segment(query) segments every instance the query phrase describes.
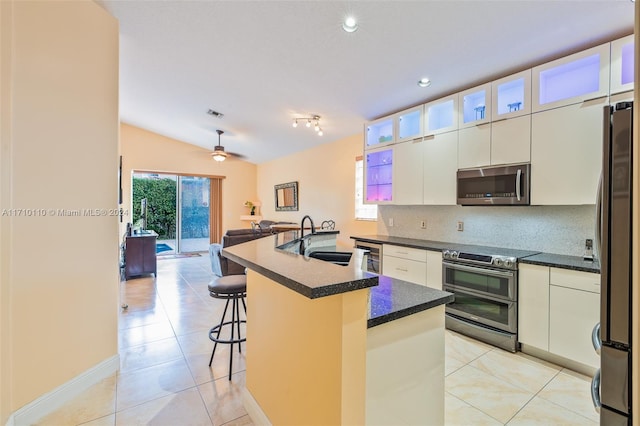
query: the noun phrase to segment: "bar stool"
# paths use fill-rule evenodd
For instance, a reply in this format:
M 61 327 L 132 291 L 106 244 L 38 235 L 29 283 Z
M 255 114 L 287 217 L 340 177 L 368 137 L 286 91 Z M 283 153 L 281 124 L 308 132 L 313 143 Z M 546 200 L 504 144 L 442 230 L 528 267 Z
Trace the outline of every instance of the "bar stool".
M 234 343 L 238 345 L 239 354 L 241 351 L 241 343 L 247 340 L 241 336 L 240 328 L 241 322 L 246 324 L 246 320 L 240 320 L 239 300 L 241 299 L 245 314 L 246 319 L 246 305 L 245 301 L 246 293 L 246 275 L 227 275 L 213 280 L 208 285 L 210 296 L 219 299 L 226 299 L 225 308 L 220 323 L 211 328 L 209 332 L 209 338 L 214 342 L 214 347 L 211 356 L 209 366 L 211 366 L 218 343 L 225 344 L 230 344 L 229 375 L 229 380 L 231 380 L 232 370 L 233 349 Z M 230 327 L 230 339 L 219 338 L 223 327 Z M 226 316 L 230 301 L 232 302 L 231 321 L 225 321 Z M 237 328 L 237 337 L 234 335 Z

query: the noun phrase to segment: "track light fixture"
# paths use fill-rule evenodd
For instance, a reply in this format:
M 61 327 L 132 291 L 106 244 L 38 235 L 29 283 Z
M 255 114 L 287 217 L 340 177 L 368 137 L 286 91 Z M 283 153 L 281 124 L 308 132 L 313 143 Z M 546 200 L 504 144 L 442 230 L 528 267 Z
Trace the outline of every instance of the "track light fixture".
M 294 118 L 292 125 L 295 129 L 298 125 L 298 121 L 306 122 L 305 125 L 309 129 L 313 125 L 314 130 L 319 136 L 323 136 L 323 132 L 319 124 L 320 116 L 316 115 L 310 117 L 306 117 Z

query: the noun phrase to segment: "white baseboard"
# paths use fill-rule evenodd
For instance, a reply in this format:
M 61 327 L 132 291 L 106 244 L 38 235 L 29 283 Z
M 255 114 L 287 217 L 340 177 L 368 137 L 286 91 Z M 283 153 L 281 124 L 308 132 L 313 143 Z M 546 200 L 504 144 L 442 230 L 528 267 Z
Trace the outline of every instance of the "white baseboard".
M 250 392 L 245 388 L 243 394 L 243 401 L 245 409 L 252 420 L 253 424 L 257 426 L 272 426 L 272 425 L 268 418 Z
M 5 426 L 16 426 L 29 425 L 33 424 L 43 417 L 51 413 L 66 403 L 77 397 L 89 388 L 116 372 L 119 368 L 120 362 L 119 354 L 114 356 L 100 363 L 53 390 L 43 395 L 12 413 Z

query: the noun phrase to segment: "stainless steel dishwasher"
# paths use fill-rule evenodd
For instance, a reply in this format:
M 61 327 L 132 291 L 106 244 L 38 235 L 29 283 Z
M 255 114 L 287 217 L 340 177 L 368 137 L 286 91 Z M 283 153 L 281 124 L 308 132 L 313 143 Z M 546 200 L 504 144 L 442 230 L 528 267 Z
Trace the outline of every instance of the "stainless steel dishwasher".
M 354 246 L 356 248 L 364 250 L 368 252 L 366 264 L 366 270 L 373 273 L 380 274 L 382 271 L 382 245 L 364 241 L 356 240 Z

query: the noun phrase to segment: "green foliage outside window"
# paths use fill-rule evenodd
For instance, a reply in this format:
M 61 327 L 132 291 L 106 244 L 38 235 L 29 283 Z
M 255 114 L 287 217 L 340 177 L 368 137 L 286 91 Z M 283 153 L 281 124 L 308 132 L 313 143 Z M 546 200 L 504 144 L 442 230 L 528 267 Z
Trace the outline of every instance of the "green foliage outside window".
M 146 229 L 153 230 L 159 235 L 159 239 L 174 239 L 176 236 L 176 181 L 171 179 L 165 179 L 159 178 L 155 179 L 141 178 L 133 177 L 133 222 L 134 226 L 140 220 L 141 212 L 141 200 L 146 197 L 148 216 Z

